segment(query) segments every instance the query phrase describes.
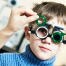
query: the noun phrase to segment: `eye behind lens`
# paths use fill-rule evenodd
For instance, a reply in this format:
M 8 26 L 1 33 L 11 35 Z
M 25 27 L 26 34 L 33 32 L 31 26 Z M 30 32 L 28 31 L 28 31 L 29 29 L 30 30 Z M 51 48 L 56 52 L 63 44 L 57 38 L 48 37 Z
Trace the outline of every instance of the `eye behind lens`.
M 47 37 L 48 33 L 48 29 L 46 27 L 42 26 L 38 28 L 37 27 L 36 34 L 39 38 L 43 38 L 42 39 Z

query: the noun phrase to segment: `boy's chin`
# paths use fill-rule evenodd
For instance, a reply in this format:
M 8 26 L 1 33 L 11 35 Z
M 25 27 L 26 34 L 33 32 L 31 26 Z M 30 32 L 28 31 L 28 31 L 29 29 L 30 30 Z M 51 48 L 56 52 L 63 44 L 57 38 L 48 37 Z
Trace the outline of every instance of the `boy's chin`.
M 38 58 L 41 60 L 46 60 L 44 61 L 52 60 L 49 58 Z
M 46 60 L 44 61 L 48 60 L 47 61 L 52 59 L 52 58 L 45 56 L 39 56 L 37 57 L 41 60 Z

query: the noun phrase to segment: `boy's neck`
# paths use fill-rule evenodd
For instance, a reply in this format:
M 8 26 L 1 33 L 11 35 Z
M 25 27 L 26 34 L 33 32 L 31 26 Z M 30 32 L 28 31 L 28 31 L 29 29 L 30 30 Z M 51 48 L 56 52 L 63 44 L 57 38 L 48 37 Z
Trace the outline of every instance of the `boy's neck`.
M 53 66 L 53 64 L 56 58 L 56 56 L 55 56 L 50 60 L 46 61 L 38 59 L 33 53 L 30 48 L 29 45 L 27 45 L 25 53 L 25 57 L 28 58 L 24 61 L 26 62 L 32 63 L 31 66 L 32 64 L 41 66 L 45 65 L 48 66 Z M 26 61 L 26 60 L 27 60 L 28 61 Z M 31 62 L 29 62 L 29 61 L 30 61 Z

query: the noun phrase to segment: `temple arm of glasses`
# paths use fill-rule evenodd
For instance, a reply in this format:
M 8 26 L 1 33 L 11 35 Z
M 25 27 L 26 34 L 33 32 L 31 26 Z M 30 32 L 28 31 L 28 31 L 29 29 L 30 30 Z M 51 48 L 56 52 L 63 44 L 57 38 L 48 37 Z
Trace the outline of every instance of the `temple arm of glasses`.
M 28 31 L 28 33 L 35 34 L 35 30 L 30 30 L 32 31 Z

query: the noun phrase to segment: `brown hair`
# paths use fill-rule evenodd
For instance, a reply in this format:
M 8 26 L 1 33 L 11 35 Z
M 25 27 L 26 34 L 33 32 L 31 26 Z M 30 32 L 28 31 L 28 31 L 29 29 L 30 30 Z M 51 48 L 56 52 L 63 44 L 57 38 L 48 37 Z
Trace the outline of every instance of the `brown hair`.
M 32 10 L 35 12 L 40 15 L 44 15 L 47 19 L 47 22 L 50 18 L 57 17 L 59 21 L 61 21 L 62 24 L 63 22 L 66 26 L 66 6 L 60 3 L 50 2 L 43 2 L 40 4 L 36 4 L 33 8 Z M 36 23 L 34 22 L 36 21 L 29 23 L 29 26 L 32 26 L 32 24 Z

